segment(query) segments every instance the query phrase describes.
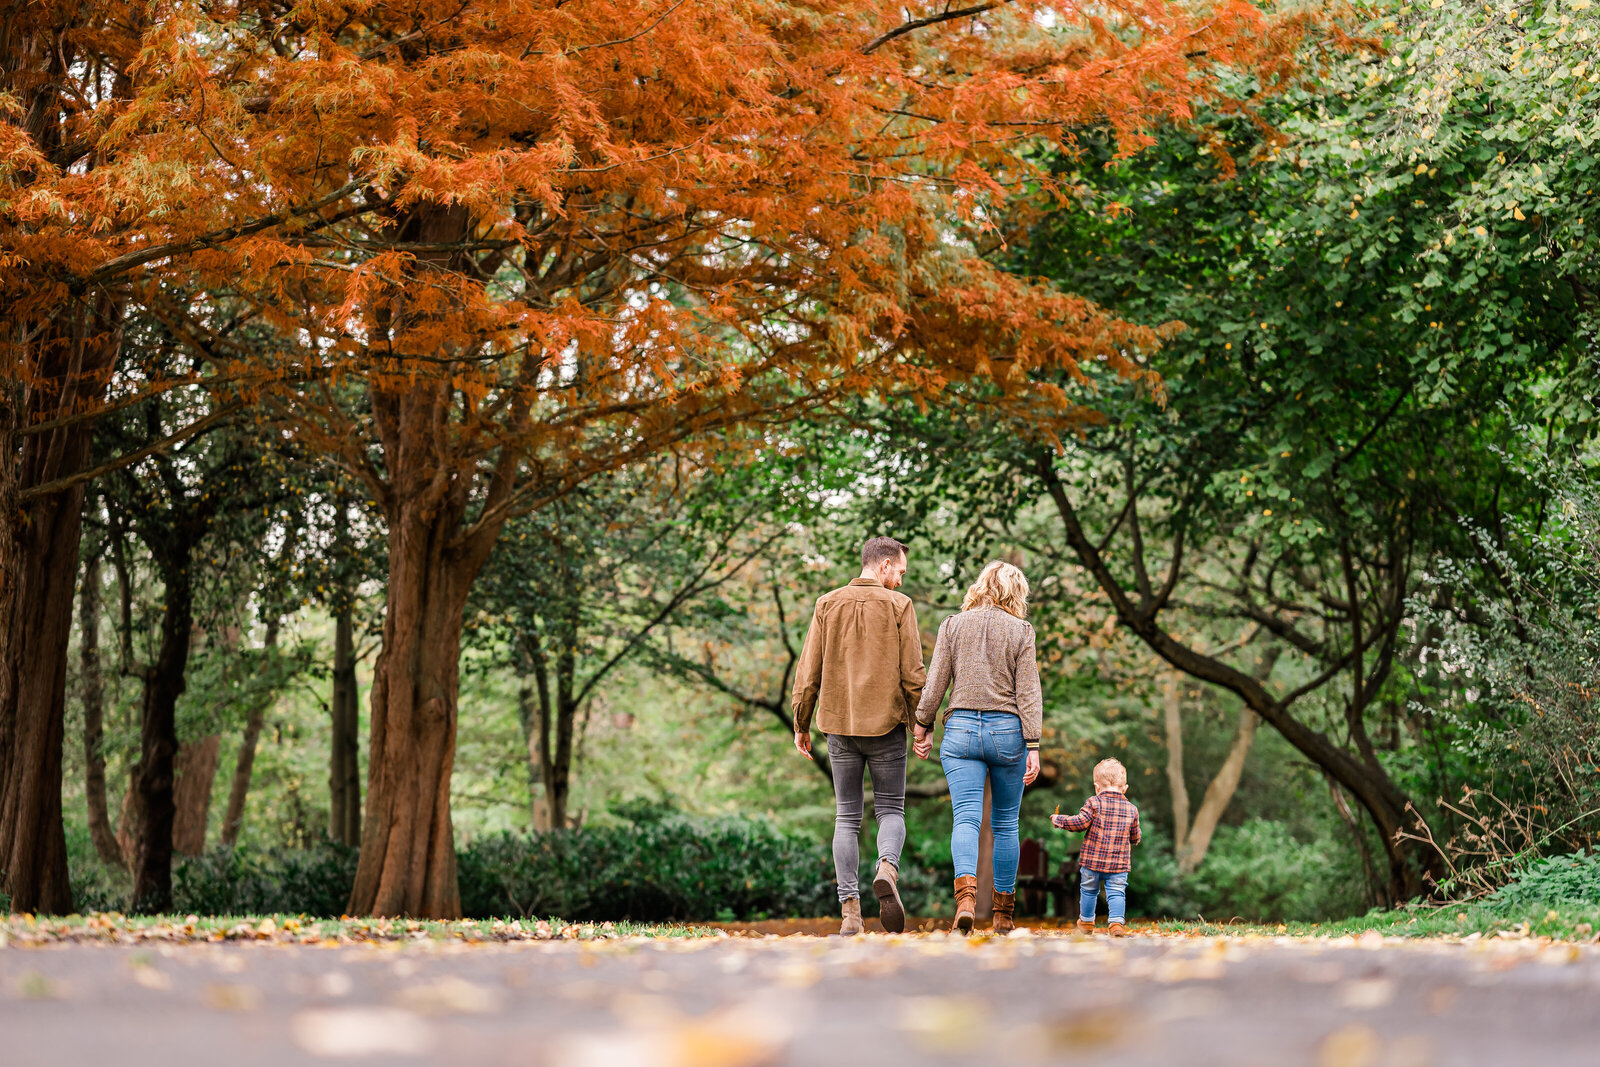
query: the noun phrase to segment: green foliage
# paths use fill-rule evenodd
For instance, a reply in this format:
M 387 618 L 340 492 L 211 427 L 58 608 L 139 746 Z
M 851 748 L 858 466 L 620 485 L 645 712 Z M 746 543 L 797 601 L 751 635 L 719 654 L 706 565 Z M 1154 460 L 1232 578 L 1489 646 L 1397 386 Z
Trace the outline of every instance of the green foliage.
M 1546 445 L 1543 429 L 1529 429 L 1509 457 L 1521 474 L 1544 488 L 1548 504 L 1533 516 L 1512 516 L 1494 527 L 1472 524 L 1473 556 L 1436 558 L 1426 594 L 1414 606 L 1419 624 L 1431 635 L 1427 655 L 1431 679 L 1459 678 L 1454 688 L 1439 684 L 1432 702 L 1458 726 L 1457 747 L 1485 770 L 1456 806 L 1467 821 L 1449 846 L 1462 888 L 1491 889 L 1521 871 L 1531 859 L 1553 852 L 1573 852 L 1600 842 L 1600 696 L 1593 685 L 1600 667 L 1600 490 L 1593 475 L 1594 454 L 1561 452 Z
M 474 917 L 558 915 L 569 920 L 616 920 L 649 921 L 831 914 L 836 905 L 830 853 L 816 838 L 781 831 L 765 820 L 736 817 L 697 819 L 674 814 L 627 825 L 521 835 L 503 834 L 478 839 L 461 852 L 459 867 L 464 914 Z
M 1138 917 L 1192 916 L 1194 909 L 1179 871 L 1170 836 L 1164 830 L 1141 819 L 1142 842 L 1134 851 L 1127 891 L 1128 914 Z
M 1200 869 L 1183 884 L 1194 912 L 1218 920 L 1234 916 L 1254 920 L 1315 920 L 1347 914 L 1360 909 L 1363 889 L 1360 870 L 1338 862 L 1342 853 L 1323 840 L 1301 841 L 1293 837 L 1282 823 L 1252 818 L 1239 826 L 1220 828 Z
M 1501 915 L 1516 916 L 1530 914 L 1536 910 L 1574 905 L 1600 906 L 1600 851 L 1548 857 L 1532 865 L 1514 880 L 1502 887 L 1484 901 L 1485 905 Z
M 278 912 L 302 914 L 315 917 L 336 917 L 344 913 L 357 863 L 357 850 L 328 841 L 309 848 L 254 849 L 219 847 L 175 864 L 173 883 L 173 909 L 178 912 L 213 915 Z

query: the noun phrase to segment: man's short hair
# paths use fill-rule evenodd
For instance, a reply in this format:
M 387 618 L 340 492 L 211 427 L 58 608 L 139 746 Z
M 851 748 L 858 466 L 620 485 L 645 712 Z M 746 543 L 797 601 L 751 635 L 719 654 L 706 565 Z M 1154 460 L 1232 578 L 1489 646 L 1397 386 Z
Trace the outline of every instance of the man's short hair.
M 871 567 L 885 561 L 894 559 L 907 554 L 908 546 L 892 537 L 880 536 L 867 539 L 862 548 L 862 568 Z

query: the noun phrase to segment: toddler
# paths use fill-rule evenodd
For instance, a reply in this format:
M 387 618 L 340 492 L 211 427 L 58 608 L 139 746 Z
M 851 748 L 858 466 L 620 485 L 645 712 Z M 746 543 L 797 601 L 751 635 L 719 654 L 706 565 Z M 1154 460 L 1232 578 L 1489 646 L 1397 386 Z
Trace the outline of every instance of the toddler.
M 1125 897 L 1131 862 L 1131 847 L 1141 841 L 1138 809 L 1124 797 L 1128 787 L 1126 768 L 1112 757 L 1099 762 L 1094 769 L 1093 778 L 1096 794 L 1087 800 L 1076 816 L 1053 815 L 1052 824 L 1058 828 L 1086 834 L 1080 855 L 1080 913 L 1078 928 L 1085 933 L 1093 933 L 1099 888 L 1104 885 L 1109 915 L 1109 931 L 1112 936 L 1125 936 Z

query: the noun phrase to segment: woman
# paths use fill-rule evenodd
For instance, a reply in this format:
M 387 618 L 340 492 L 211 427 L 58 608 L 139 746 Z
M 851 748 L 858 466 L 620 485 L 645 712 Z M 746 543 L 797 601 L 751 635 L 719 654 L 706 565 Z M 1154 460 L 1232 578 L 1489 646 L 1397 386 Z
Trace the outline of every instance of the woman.
M 1018 820 L 1023 789 L 1039 775 L 1039 742 L 1042 724 L 1042 701 L 1033 629 L 1024 619 L 1030 586 L 1022 572 L 1006 562 L 989 562 L 968 591 L 960 613 L 947 618 L 940 627 L 926 685 L 917 711 L 914 750 L 920 758 L 930 758 L 934 717 L 949 688 L 950 696 L 940 753 L 954 808 L 952 839 L 957 910 L 952 930 L 971 931 L 976 909 L 978 847 L 986 776 L 992 785 L 991 823 L 994 837 L 994 932 L 1003 935 L 1014 929 L 1015 883 L 1019 857 Z

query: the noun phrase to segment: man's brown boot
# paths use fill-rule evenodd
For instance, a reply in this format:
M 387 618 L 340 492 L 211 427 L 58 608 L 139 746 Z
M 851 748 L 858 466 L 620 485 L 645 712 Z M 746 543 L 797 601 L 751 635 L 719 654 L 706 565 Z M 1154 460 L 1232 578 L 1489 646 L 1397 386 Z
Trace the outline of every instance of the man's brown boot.
M 1077 928 L 1079 933 L 1089 936 L 1093 936 L 1095 927 L 1093 921 L 1085 921 L 1080 919 L 1077 923 Z
M 874 889 L 879 905 L 880 923 L 885 931 L 891 933 L 902 933 L 905 927 L 905 911 L 897 889 L 898 871 L 892 863 L 886 859 L 880 861 L 874 881 Z
M 996 891 L 993 896 L 993 933 L 997 936 L 1005 936 L 1015 929 L 1014 913 L 1015 909 L 1015 892 L 1003 893 Z
M 1113 937 L 1123 937 L 1128 936 L 1127 932 L 1123 923 L 1117 922 L 1109 924 L 1109 934 Z
M 864 927 L 861 915 L 859 898 L 850 898 L 841 903 L 843 917 L 840 929 L 840 936 L 852 936 L 863 933 Z
M 956 901 L 956 914 L 951 930 L 965 934 L 971 932 L 975 919 L 977 888 L 977 876 L 959 876 L 954 881 L 954 890 Z

